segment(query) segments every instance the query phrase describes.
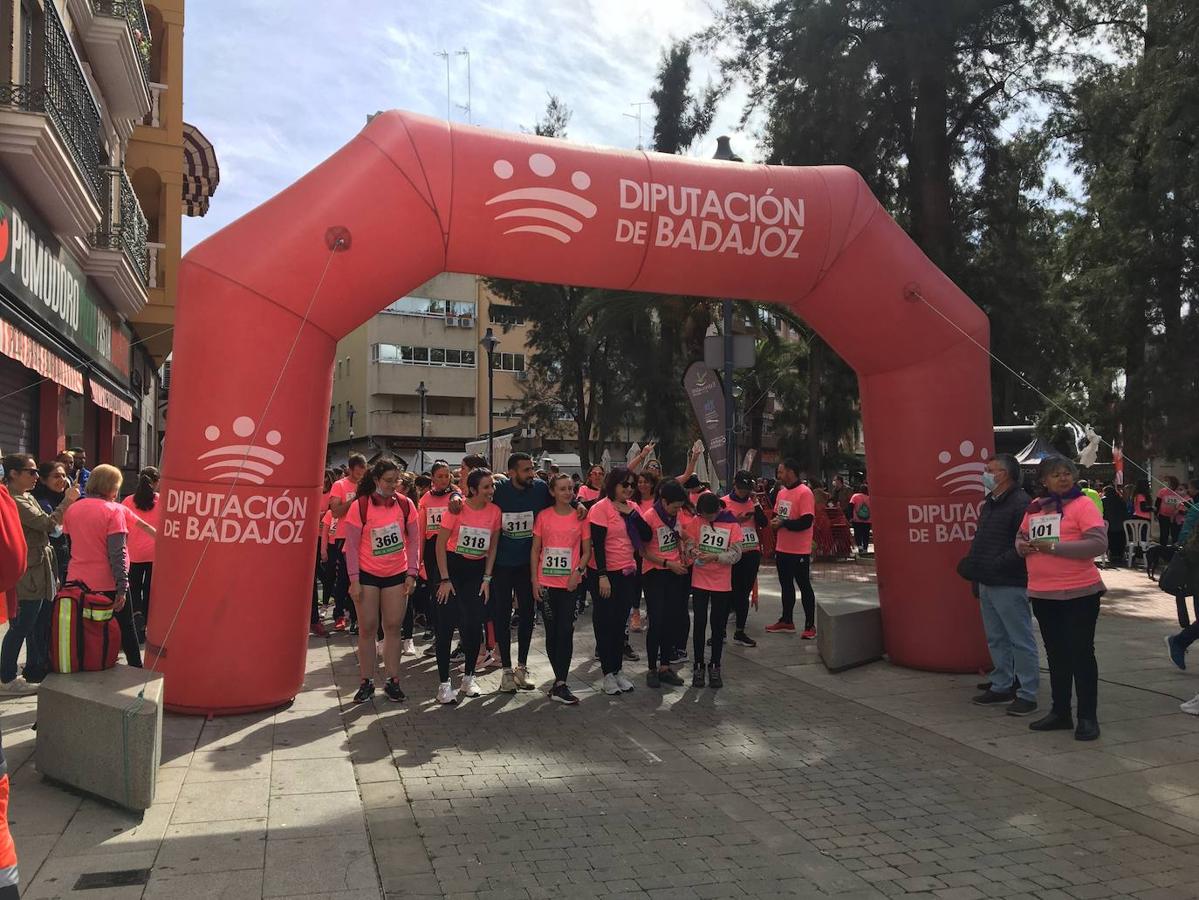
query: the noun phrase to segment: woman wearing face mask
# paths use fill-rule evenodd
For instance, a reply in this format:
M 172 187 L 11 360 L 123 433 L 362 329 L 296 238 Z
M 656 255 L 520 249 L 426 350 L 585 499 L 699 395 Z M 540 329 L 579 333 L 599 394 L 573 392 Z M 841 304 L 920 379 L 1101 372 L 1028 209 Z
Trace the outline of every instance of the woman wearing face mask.
M 457 699 L 450 682 L 450 644 L 453 630 L 458 627 L 464 655 L 464 674 L 460 692 L 467 697 L 480 696 L 475 681 L 476 660 L 483 635 L 484 611 L 489 592 L 501 525 L 501 510 L 493 503 L 494 485 L 492 474 L 487 468 L 475 468 L 466 478 L 466 498 L 459 513 L 447 511 L 443 514 L 436 544 L 436 562 L 440 582 L 436 595 L 439 606 L 437 613 L 436 652 L 439 677 L 438 703 L 453 704 Z
M 535 520 L 530 558 L 533 595 L 541 600 L 545 630 L 546 651 L 551 663 L 555 680 L 549 695 L 554 701 L 575 706 L 579 702 L 567 685 L 573 649 L 573 627 L 576 613 L 575 592 L 587 565 L 591 550 L 591 540 L 587 520 L 579 520 L 577 511 L 572 505 L 573 487 L 569 475 L 559 474 L 551 477 L 549 487 L 555 505 L 539 512 Z
M 642 547 L 643 581 L 649 622 L 646 640 L 648 662 L 647 687 L 658 688 L 663 684 L 682 686 L 684 682 L 670 666 L 672 653 L 678 641 L 674 634 L 673 624 L 677 618 L 676 608 L 686 609 L 689 580 L 687 567 L 681 562 L 678 515 L 687 502 L 685 489 L 676 481 L 671 480 L 661 483 L 658 499 L 641 516 L 650 535 Z
M 721 657 L 732 595 L 732 568 L 740 560 L 743 531 L 732 512 L 724 509 L 717 495 L 708 493 L 700 496 L 696 503 L 696 514 L 684 527 L 685 553 L 694 563 L 692 574 L 692 603 L 694 612 L 693 643 L 694 654 L 692 687 L 703 687 L 706 674 L 711 688 L 722 688 Z M 704 659 L 706 630 L 709 611 L 711 618 L 711 665 L 705 670 Z
M 1098 670 L 1094 650 L 1094 634 L 1100 607 L 1100 598 L 1106 589 L 1093 560 L 1107 550 L 1107 529 L 1097 508 L 1075 484 L 1077 470 L 1072 462 L 1061 457 L 1049 457 L 1041 462 L 1038 473 L 1045 495 L 1035 500 L 1024 517 L 1015 542 L 1017 553 L 1027 561 L 1028 592 L 1048 656 L 1053 703 L 1051 713 L 1028 726 L 1035 731 L 1075 729 L 1075 740 L 1095 741 L 1100 735 L 1097 713 Z M 1072 688 L 1077 694 L 1077 729 L 1071 717 Z
M 417 511 L 411 499 L 399 492 L 400 472 L 394 460 L 383 458 L 364 474 L 341 525 L 345 540 L 344 550 L 350 583 L 350 595 L 355 605 L 359 627 L 357 642 L 361 684 L 354 697 L 355 704 L 365 702 L 373 696 L 375 689 L 373 677 L 377 667 L 376 635 L 381 623 L 383 631 L 383 658 L 387 676 L 383 691 L 391 702 L 402 702 L 405 696 L 398 683 L 402 652 L 400 632 L 409 593 L 417 574 L 420 531 Z

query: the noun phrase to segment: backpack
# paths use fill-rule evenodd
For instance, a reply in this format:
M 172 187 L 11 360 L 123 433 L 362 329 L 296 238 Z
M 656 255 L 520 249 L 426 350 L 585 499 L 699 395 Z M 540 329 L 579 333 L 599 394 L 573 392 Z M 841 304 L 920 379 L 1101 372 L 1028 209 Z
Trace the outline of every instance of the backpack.
M 401 494 L 397 494 L 397 503 L 401 506 L 402 514 L 403 528 L 406 534 L 407 529 L 409 509 L 412 508 L 412 500 L 405 495 Z M 362 496 L 358 498 L 358 509 L 363 529 L 365 529 L 367 520 L 367 510 L 369 502 L 369 496 Z
M 121 644 L 120 626 L 115 617 L 115 600 L 104 594 L 93 592 L 83 582 L 73 581 L 63 585 L 56 594 L 52 606 L 50 652 L 51 671 L 64 674 L 85 671 L 100 671 L 114 667 Z
M 861 520 L 869 520 L 870 516 L 870 508 L 868 504 L 864 502 L 858 504 L 856 511 L 857 517 Z

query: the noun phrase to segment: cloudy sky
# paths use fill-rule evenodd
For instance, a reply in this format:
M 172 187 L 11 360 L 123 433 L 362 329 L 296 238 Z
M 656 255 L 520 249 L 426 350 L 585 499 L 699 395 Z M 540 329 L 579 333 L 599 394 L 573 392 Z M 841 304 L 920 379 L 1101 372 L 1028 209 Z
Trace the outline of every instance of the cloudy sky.
M 446 63 L 436 52 L 450 50 L 450 117 L 466 122 L 467 72 L 461 49 L 470 50 L 472 119 L 475 124 L 507 130 L 531 127 L 543 110 L 549 93 L 558 94 L 574 112 L 569 137 L 587 143 L 633 148 L 638 138 L 634 103 L 648 100 L 662 49 L 674 39 L 689 36 L 712 22 L 714 0 L 442 0 L 356 0 L 334 4 L 323 0 L 205 0 L 188 4 L 185 37 L 185 117 L 213 141 L 221 168 L 221 182 L 206 218 L 184 218 L 185 250 L 287 186 L 349 140 L 375 110 L 399 108 L 442 117 L 447 115 Z M 710 137 L 693 152 L 710 157 L 718 134 L 734 135 L 733 146 L 749 158 L 756 154 L 752 137 L 736 130 L 745 93 L 738 90 L 722 105 Z M 701 86 L 713 73 L 710 61 L 696 60 L 695 79 Z M 645 140 L 652 132 L 652 106 L 642 107 Z

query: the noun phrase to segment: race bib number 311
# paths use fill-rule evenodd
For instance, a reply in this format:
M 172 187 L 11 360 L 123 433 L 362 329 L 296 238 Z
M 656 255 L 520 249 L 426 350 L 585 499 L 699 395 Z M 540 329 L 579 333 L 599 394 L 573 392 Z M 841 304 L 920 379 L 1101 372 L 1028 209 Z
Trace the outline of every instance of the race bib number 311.
M 526 539 L 532 537 L 534 521 L 534 515 L 532 511 L 525 511 L 512 513 L 502 513 L 502 533 L 507 537 L 513 539 Z

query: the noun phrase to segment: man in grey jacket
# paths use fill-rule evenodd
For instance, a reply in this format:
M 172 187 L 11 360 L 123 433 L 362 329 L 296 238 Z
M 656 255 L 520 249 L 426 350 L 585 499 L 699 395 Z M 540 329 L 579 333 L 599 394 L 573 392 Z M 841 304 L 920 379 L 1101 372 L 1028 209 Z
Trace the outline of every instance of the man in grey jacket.
M 987 462 L 983 478 L 988 493 L 980 511 L 977 530 L 968 555 L 959 566 L 959 574 L 973 582 L 978 598 L 993 666 L 989 684 L 984 692 L 973 698 L 973 703 L 984 706 L 1006 705 L 1007 715 L 1028 716 L 1037 709 L 1037 693 L 1039 682 L 1039 661 L 1027 591 L 1027 573 L 1024 561 L 1015 550 L 1014 540 L 1031 499 L 1019 486 L 1019 464 L 1011 454 L 998 454 Z

